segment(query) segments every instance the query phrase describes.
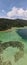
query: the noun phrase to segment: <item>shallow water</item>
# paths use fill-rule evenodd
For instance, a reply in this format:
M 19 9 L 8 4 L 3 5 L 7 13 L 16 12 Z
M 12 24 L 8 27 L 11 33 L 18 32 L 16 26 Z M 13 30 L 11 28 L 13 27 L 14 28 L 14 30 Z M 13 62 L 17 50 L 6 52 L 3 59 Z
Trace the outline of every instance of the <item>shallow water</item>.
M 15 53 L 19 51 L 19 48 L 14 47 L 16 48 L 9 47 L 4 50 L 2 54 L 2 58 L 3 62 L 8 61 L 6 60 L 10 60 L 12 64 L 13 65 L 27 65 L 27 29 L 16 29 L 10 32 L 9 31 L 7 32 L 0 32 L 0 41 L 4 42 L 13 41 L 18 41 L 24 44 L 24 56 L 21 58 L 16 62 L 14 60 L 14 55 L 17 54 Z

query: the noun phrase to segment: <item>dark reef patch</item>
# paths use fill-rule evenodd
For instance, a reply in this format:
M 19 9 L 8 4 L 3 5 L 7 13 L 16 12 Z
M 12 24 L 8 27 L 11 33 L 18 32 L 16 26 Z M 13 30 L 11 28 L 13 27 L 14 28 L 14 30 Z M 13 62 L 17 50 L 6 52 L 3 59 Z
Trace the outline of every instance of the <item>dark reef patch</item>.
M 3 44 L 1 40 L 0 43 L 0 65 L 12 65 L 11 61 L 8 62 L 8 61 L 3 62 L 1 58 L 1 54 L 4 52 L 2 51 L 9 47 L 14 47 L 12 48 L 16 47 L 19 48 L 19 51 L 15 53 L 14 57 L 14 61 L 17 62 L 22 56 L 23 58 L 24 52 L 24 44 L 20 43 L 22 42 L 15 41 L 5 42 Z
M 14 61 L 16 62 L 24 56 L 24 51 L 23 51 L 19 50 L 21 51 L 16 52 L 14 56 Z
M 4 51 L 7 47 L 11 47 L 10 46 L 14 48 L 14 47 L 21 48 L 19 49 L 23 50 L 24 46 L 21 42 L 15 41 L 9 41 L 11 42 L 6 42 L 4 43 L 0 42 L 0 51 L 1 53 L 3 49 Z
M 8 61 L 3 62 L 3 65 L 12 65 L 11 61 L 8 60 Z
M 9 60 L 3 62 L 2 59 L 1 55 L 0 57 L 0 65 L 12 65 L 11 61 Z

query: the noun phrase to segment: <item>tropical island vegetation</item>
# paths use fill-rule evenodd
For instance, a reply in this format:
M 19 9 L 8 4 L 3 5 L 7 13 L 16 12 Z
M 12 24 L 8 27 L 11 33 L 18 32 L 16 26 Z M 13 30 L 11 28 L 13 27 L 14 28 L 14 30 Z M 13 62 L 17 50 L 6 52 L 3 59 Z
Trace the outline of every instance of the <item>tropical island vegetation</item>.
M 22 27 L 27 26 L 27 20 L 17 19 L 14 20 L 10 19 L 0 18 L 0 31 L 2 31 L 10 29 L 13 27 Z

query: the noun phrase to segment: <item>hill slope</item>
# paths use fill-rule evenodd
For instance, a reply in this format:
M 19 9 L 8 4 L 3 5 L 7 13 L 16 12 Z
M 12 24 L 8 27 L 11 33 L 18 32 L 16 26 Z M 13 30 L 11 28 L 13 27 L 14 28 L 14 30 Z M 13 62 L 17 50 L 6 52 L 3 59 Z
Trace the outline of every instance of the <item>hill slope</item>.
M 0 18 L 0 31 L 11 29 L 11 27 L 22 27 L 27 26 L 27 20 L 18 19 L 14 20 L 10 19 Z

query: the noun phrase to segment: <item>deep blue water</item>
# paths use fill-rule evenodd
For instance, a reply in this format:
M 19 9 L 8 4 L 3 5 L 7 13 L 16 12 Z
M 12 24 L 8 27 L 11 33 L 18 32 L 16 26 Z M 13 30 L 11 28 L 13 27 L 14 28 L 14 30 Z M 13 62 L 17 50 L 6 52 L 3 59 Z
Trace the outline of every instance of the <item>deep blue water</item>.
M 18 30 L 19 29 L 16 30 L 17 34 L 19 34 L 22 38 L 27 40 L 27 29 L 20 29 Z

